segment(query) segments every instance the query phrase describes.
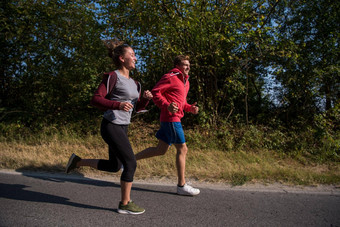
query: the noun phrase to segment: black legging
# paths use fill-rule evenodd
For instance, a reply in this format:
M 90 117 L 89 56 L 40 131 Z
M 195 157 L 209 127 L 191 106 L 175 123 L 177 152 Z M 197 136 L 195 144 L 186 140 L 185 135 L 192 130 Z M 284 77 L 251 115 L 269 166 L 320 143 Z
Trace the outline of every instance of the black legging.
M 101 125 L 101 135 L 104 140 L 109 146 L 109 160 L 99 160 L 98 165 L 98 170 L 110 172 L 118 172 L 123 164 L 124 168 L 121 176 L 121 180 L 127 182 L 132 182 L 137 165 L 135 157 L 130 143 L 127 134 L 128 129 L 128 125 L 117 125 L 112 123 L 105 119 L 103 119 Z

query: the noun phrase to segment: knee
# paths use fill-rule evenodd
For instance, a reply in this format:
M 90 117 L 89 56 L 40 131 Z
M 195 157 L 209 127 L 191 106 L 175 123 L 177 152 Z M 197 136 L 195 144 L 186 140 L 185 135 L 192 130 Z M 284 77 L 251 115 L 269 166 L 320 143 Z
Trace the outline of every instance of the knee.
M 161 155 L 165 155 L 167 153 L 168 149 L 158 149 L 158 154 Z
M 124 164 L 124 169 L 122 174 L 121 176 L 121 180 L 127 182 L 132 182 L 134 177 L 134 173 L 135 173 L 137 167 L 137 163 L 135 159 L 134 161 L 130 161 L 126 162 L 125 166 Z
M 182 147 L 178 149 L 177 148 L 177 153 L 180 155 L 186 155 L 188 151 L 188 150 L 187 146 L 184 146 Z
M 113 172 L 117 172 L 121 169 L 121 165 L 120 165 L 116 163 L 111 160 L 99 160 L 97 165 L 97 169 L 102 171 Z
M 131 161 L 130 167 L 131 165 L 131 169 L 133 170 L 134 173 L 137 167 L 137 163 L 135 158 L 132 163 Z
M 124 170 L 128 171 L 129 173 L 133 175 L 135 172 L 137 167 L 137 163 L 135 159 L 127 161 L 125 167 L 124 165 Z
M 158 146 L 153 149 L 157 149 L 156 150 L 157 155 L 165 155 L 167 152 L 169 148 L 169 145 L 165 144 L 167 145 L 162 144 L 158 144 Z

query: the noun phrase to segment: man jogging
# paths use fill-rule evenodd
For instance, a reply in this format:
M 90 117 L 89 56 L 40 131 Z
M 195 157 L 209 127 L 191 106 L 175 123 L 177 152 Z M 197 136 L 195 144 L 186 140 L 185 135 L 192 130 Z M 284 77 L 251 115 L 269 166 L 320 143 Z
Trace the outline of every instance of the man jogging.
M 181 123 L 181 119 L 184 115 L 184 111 L 197 114 L 199 110 L 195 103 L 191 105 L 188 104 L 186 98 L 190 87 L 188 79 L 189 79 L 190 64 L 188 56 L 180 55 L 174 59 L 174 68 L 164 75 L 152 90 L 153 100 L 156 105 L 161 109 L 161 113 L 160 118 L 161 126 L 156 135 L 159 141 L 157 147 L 151 147 L 142 151 L 136 155 L 136 160 L 148 158 L 165 154 L 173 143 L 177 150 L 176 159 L 176 164 L 178 177 L 177 194 L 194 196 L 199 194 L 200 190 L 187 184 L 185 180 L 185 172 L 186 156 L 188 149 L 185 140 L 183 129 Z

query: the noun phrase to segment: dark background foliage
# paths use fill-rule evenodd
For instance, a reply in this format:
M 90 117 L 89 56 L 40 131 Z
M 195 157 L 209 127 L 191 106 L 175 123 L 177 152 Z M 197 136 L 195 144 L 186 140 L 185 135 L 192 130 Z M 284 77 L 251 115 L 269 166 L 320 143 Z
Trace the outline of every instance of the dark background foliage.
M 187 125 L 215 128 L 222 124 L 259 124 L 287 130 L 300 130 L 310 128 L 322 134 L 337 132 L 339 121 L 339 16 L 340 1 L 321 0 L 303 1 L 288 0 L 282 1 L 275 0 L 209 1 L 205 0 L 195 1 L 123 1 L 94 1 L 9 0 L 1 2 L 1 17 L 0 120 L 6 123 L 15 123 L 33 128 L 38 128 L 48 124 L 63 126 L 70 123 L 77 123 L 85 128 L 97 123 L 101 113 L 89 105 L 89 101 L 100 80 L 103 72 L 115 70 L 108 56 L 101 40 L 116 38 L 125 41 L 134 48 L 138 56 L 138 68 L 131 76 L 140 81 L 145 89 L 151 89 L 164 73 L 172 67 L 172 59 L 179 54 L 188 54 L 191 58 L 191 89 L 188 98 L 189 103 L 198 102 L 201 113 L 197 116 L 187 115 L 183 122 Z M 158 110 L 152 104 L 150 113 L 144 116 L 145 121 L 158 121 Z

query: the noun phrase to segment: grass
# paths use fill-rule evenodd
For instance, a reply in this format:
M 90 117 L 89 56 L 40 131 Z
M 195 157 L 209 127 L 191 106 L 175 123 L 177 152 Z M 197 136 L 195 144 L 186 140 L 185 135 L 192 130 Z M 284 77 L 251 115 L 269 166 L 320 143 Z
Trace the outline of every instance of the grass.
M 187 157 L 186 174 L 188 179 L 194 181 L 228 183 L 234 185 L 241 185 L 247 183 L 273 183 L 277 182 L 286 184 L 299 185 L 340 184 L 340 166 L 338 160 L 319 161 L 306 155 L 289 155 L 263 145 L 264 132 L 260 132 L 261 140 L 252 134 L 251 145 L 246 142 L 245 133 L 241 139 L 236 131 L 229 131 L 224 134 L 230 139 L 222 136 L 215 140 L 207 131 L 188 129 L 186 133 L 189 150 Z M 84 158 L 108 158 L 107 146 L 98 134 L 80 136 L 76 133 L 68 131 L 66 127 L 64 130 L 42 131 L 36 134 L 14 139 L 10 136 L 1 136 L 0 141 L 0 168 L 7 169 L 14 169 L 18 171 L 30 170 L 36 171 L 63 172 L 69 157 L 73 152 Z M 168 153 L 160 157 L 156 157 L 139 161 L 135 176 L 136 180 L 160 179 L 176 180 L 175 150 L 172 146 Z M 154 136 L 159 125 L 145 125 L 131 124 L 130 129 L 130 137 L 133 148 L 136 153 L 150 146 L 156 145 L 157 141 Z M 77 173 L 89 176 L 120 176 L 120 172 L 116 173 L 107 173 L 87 168 L 80 168 Z

